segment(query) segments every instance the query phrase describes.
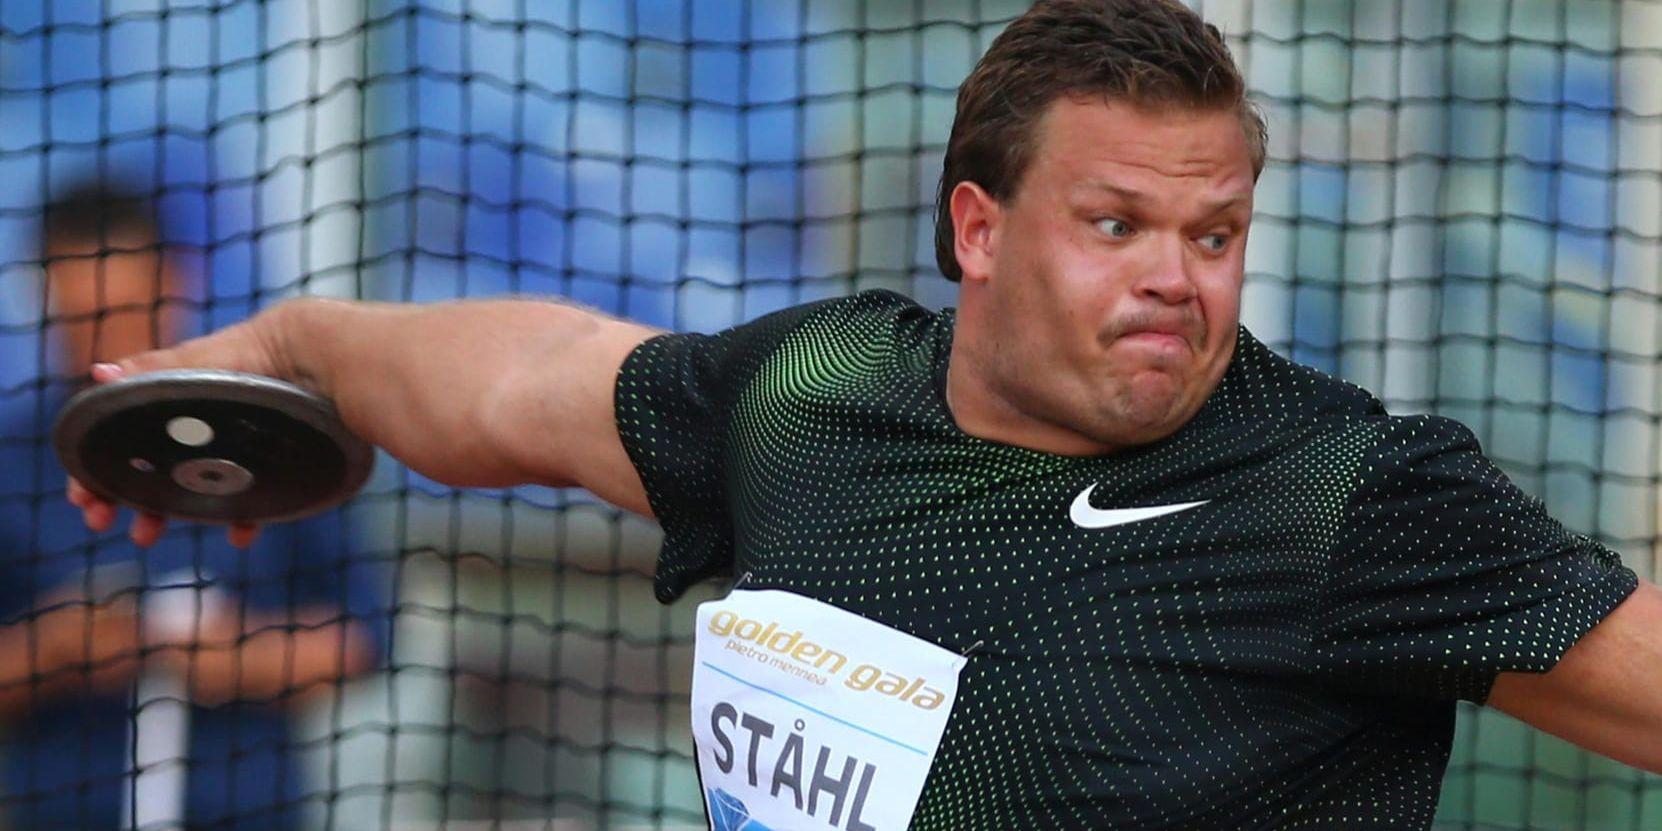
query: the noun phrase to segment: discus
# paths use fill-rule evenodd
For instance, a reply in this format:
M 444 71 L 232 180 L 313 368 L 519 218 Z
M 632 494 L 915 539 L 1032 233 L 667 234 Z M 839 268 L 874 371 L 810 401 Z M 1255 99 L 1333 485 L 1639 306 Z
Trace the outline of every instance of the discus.
M 273 523 L 319 512 L 351 498 L 365 483 L 373 463 L 373 448 L 344 425 L 330 401 L 292 384 L 264 376 L 226 371 L 189 369 L 148 373 L 92 387 L 74 396 L 58 415 L 53 431 L 53 444 L 67 472 L 93 493 L 110 502 L 171 518 L 220 523 Z

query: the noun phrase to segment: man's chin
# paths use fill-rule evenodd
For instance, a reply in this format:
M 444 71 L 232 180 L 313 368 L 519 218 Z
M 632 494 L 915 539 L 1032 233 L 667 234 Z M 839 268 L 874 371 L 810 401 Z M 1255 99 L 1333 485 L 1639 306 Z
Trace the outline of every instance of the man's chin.
M 1177 431 L 1184 423 L 1181 396 L 1168 391 L 1164 395 L 1136 394 L 1121 399 L 1102 409 L 1107 422 L 1099 425 L 1099 431 L 1118 444 L 1144 444 L 1160 440 Z

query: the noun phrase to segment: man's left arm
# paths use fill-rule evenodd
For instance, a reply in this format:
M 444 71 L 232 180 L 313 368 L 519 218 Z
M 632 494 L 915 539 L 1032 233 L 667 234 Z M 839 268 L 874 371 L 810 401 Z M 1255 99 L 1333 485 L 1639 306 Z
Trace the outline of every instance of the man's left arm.
M 1637 590 L 1579 639 L 1550 671 L 1543 673 L 1499 672 L 1485 704 L 1541 730 L 1618 761 L 1649 771 L 1662 773 L 1662 589 L 1642 579 Z

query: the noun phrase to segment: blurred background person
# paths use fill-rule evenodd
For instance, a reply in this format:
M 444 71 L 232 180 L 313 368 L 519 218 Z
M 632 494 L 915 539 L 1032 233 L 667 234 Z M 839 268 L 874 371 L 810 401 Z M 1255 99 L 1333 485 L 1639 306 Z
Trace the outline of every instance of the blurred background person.
M 386 606 L 372 565 L 354 556 L 353 538 L 338 511 L 266 529 L 250 549 L 233 549 L 221 534 L 183 528 L 142 553 L 119 535 L 88 535 L 58 497 L 65 476 L 50 446 L 51 421 L 71 394 L 85 384 L 89 366 L 181 339 L 197 281 L 170 253 L 154 205 L 116 189 L 89 184 L 46 208 L 41 231 L 46 326 L 38 384 L 0 397 L 0 751 L 0 825 L 21 828 L 203 827 L 253 829 L 296 828 L 305 796 L 288 727 L 295 704 L 314 690 L 371 669 L 385 652 L 387 628 L 377 615 Z

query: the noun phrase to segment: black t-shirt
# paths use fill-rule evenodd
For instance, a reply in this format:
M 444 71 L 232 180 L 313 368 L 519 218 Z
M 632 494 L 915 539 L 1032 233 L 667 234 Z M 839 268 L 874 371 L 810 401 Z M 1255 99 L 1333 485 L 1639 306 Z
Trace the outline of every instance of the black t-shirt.
M 1636 576 L 1610 551 L 1561 527 L 1486 460 L 1469 430 L 1443 417 L 1390 417 L 1366 391 L 1276 356 L 1244 330 L 1224 380 L 1192 421 L 1166 440 L 1099 457 L 1065 457 L 973 438 L 955 427 L 943 395 L 954 317 L 880 290 L 786 310 L 716 335 L 679 334 L 654 337 L 627 358 L 615 387 L 619 430 L 666 534 L 655 583 L 664 602 L 711 575 L 749 574 L 744 587 L 782 589 L 812 597 L 954 650 L 973 648 L 913 829 L 1114 828 L 1412 828 L 1429 826 L 1451 747 L 1456 698 L 1483 702 L 1498 671 L 1544 671 L 1636 587 Z M 1122 509 L 1205 503 L 1128 523 Z

